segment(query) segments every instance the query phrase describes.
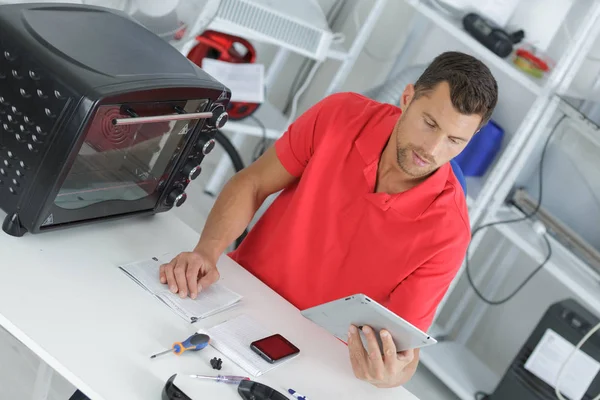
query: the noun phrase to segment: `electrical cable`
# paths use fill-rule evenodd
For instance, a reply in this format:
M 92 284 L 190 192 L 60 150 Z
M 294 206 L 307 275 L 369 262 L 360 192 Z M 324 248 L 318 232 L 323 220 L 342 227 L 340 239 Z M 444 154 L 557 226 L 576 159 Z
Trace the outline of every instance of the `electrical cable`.
M 285 106 L 283 108 L 283 113 L 287 114 L 290 109 L 293 96 L 297 91 L 301 81 L 306 78 L 307 73 L 315 61 L 306 58 L 302 63 L 298 71 L 295 76 L 289 91 L 289 94 L 286 100 Z M 344 0 L 337 0 L 328 11 L 326 17 L 328 24 L 331 28 L 336 21 L 344 4 Z M 333 42 L 340 43 L 345 41 L 345 35 L 341 33 L 335 33 L 333 36 Z
M 305 77 L 307 70 L 311 65 L 312 59 L 305 59 L 302 63 L 290 87 L 288 96 L 283 111 L 284 114 L 288 112 L 291 105 L 292 100 L 294 93 L 296 93 L 302 77 Z
M 257 118 L 253 115 L 248 116 L 262 129 L 262 137 L 255 147 L 253 153 L 253 161 L 256 161 L 266 151 L 268 146 L 268 142 L 267 131 L 265 125 Z
M 485 229 L 494 226 L 502 224 L 510 224 L 532 219 L 540 210 L 543 198 L 543 177 L 544 161 L 548 146 L 551 140 L 561 124 L 565 120 L 566 116 L 564 114 L 554 126 L 546 139 L 542 152 L 539 167 L 539 173 L 538 177 L 539 183 L 537 204 L 531 212 L 522 217 L 506 220 L 493 222 L 482 225 L 475 230 L 472 235 L 472 239 L 480 232 Z M 475 293 L 481 300 L 490 305 L 500 305 L 505 303 L 512 299 L 548 262 L 552 255 L 552 247 L 544 231 L 541 235 L 545 242 L 547 247 L 547 255 L 543 262 L 536 267 L 514 291 L 504 298 L 500 300 L 490 300 L 483 295 L 477 287 L 472 278 L 469 266 L 469 255 L 470 243 L 467 249 L 465 260 L 465 268 L 468 281 Z
M 302 85 L 298 90 L 294 96 L 292 100 L 291 109 L 286 124 L 286 128 L 294 121 L 295 115 L 297 111 L 297 108 L 300 97 L 301 97 L 310 84 L 316 72 L 322 64 L 322 62 L 316 62 L 311 69 L 307 77 Z
M 555 387 L 555 394 L 559 400 L 566 400 L 560 392 L 559 387 L 561 379 L 565 373 L 566 367 L 574 356 L 583 346 L 600 328 L 600 323 L 595 326 L 585 335 L 583 337 L 575 347 L 562 365 L 557 376 Z M 600 400 L 600 393 L 596 396 L 591 400 Z

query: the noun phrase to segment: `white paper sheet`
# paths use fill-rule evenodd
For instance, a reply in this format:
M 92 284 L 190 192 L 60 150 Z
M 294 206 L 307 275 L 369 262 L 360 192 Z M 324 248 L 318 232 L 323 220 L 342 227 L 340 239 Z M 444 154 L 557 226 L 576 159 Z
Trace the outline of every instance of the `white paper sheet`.
M 560 369 L 572 352 L 575 346 L 551 329 L 547 329 L 542 338 L 528 359 L 525 364 L 525 369 L 529 371 L 554 388 L 557 380 Z M 579 349 L 578 351 L 570 360 L 563 373 L 559 386 L 560 392 L 573 400 L 581 400 L 592 382 L 600 370 L 600 363 Z
M 141 286 L 156 296 L 183 318 L 189 321 L 195 319 L 205 318 L 216 313 L 223 311 L 235 305 L 241 300 L 242 296 L 226 287 L 218 282 L 215 283 L 208 288 L 201 291 L 196 299 L 192 299 L 188 297 L 182 299 L 176 294 L 171 293 L 168 289 L 167 285 L 160 283 L 159 276 L 159 271 L 160 265 L 171 261 L 174 256 L 173 253 L 159 257 L 155 257 L 128 264 L 120 267 L 125 273 Z
M 232 92 L 231 101 L 241 102 L 260 103 L 264 103 L 264 65 L 260 64 L 239 64 L 204 58 L 202 62 L 202 69 L 214 78 L 229 88 Z

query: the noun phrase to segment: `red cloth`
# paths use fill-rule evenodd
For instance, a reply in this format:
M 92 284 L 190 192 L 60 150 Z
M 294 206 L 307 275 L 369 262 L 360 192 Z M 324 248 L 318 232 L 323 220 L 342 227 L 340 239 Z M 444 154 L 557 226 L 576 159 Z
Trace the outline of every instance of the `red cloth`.
M 379 158 L 401 113 L 398 107 L 373 101 L 355 93 L 341 93 L 327 97 L 298 118 L 275 144 L 277 155 L 287 171 L 300 179 L 282 192 L 249 233 L 239 248 L 230 254 L 232 258 L 297 307 L 303 309 L 353 294 L 363 293 L 423 330 L 429 329 L 437 307 L 463 260 L 471 236 L 465 196 L 449 164 L 443 165 L 422 184 L 400 194 L 374 193 Z

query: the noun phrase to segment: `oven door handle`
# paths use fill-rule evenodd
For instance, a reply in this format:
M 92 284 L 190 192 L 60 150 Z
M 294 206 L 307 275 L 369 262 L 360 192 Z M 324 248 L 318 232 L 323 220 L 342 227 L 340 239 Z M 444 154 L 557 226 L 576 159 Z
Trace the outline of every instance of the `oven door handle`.
M 206 119 L 214 117 L 212 112 L 199 112 L 197 113 L 174 114 L 172 115 L 161 115 L 155 116 L 137 117 L 113 119 L 113 124 L 118 126 L 121 125 L 128 125 L 139 124 L 152 123 L 174 121 L 184 120 L 201 119 Z

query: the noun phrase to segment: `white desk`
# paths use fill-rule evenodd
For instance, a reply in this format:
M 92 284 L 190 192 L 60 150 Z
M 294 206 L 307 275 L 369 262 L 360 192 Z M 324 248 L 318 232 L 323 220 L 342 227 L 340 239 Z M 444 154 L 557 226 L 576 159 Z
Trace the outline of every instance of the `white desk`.
M 263 323 L 266 327 L 287 337 L 301 349 L 300 356 L 256 379 L 282 392 L 291 387 L 315 400 L 324 399 L 380 399 L 413 400 L 417 399 L 403 388 L 378 389 L 353 377 L 345 345 L 300 315 L 298 310 L 244 269 L 225 256 L 221 258 L 219 267 L 224 284 L 245 296 L 240 306 L 195 324 L 189 324 L 137 285 L 117 268 L 118 264 L 134 261 L 156 254 L 192 249 L 199 236 L 170 213 L 148 218 L 137 218 L 15 238 L 0 232 L 0 324 L 60 374 L 94 400 L 146 400 L 159 399 L 165 382 L 173 373 L 224 374 L 245 374 L 242 370 L 211 347 L 181 356 L 169 355 L 153 360 L 148 355 L 169 347 L 175 341 L 184 339 L 201 327 L 208 327 L 240 313 L 246 313 Z M 194 399 L 239 399 L 236 386 L 195 380 L 185 380 L 179 374 L 175 383 Z M 209 360 L 216 356 L 223 359 L 223 370 L 212 370 Z

